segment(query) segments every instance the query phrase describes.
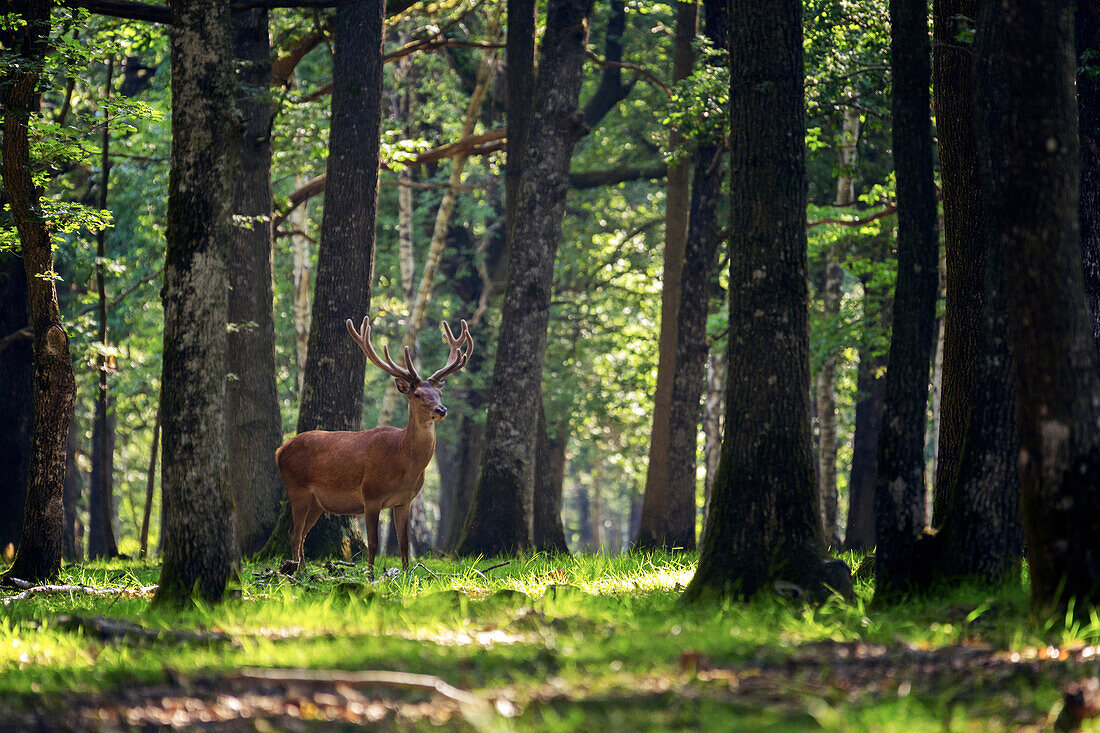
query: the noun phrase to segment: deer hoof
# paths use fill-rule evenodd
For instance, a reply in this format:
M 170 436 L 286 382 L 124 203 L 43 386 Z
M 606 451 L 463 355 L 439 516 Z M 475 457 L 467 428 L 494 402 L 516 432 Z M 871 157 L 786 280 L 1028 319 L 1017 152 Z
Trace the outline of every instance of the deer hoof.
M 278 572 L 283 575 L 291 576 L 295 574 L 299 568 L 299 563 L 294 560 L 285 560 L 280 566 Z

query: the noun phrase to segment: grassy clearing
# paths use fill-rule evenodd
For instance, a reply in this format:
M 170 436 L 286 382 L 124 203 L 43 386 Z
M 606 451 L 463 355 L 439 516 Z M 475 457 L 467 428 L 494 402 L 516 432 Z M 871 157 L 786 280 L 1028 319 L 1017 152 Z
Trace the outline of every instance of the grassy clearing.
M 176 611 L 150 607 L 147 597 L 35 596 L 0 608 L 0 717 L 22 714 L 61 727 L 86 725 L 90 714 L 109 728 L 158 720 L 132 712 L 144 704 L 165 707 L 171 695 L 221 702 L 257 691 L 237 677 L 243 667 L 397 671 L 430 674 L 488 700 L 497 708 L 490 721 L 419 692 L 370 690 L 346 720 L 369 720 L 399 729 L 446 726 L 527 730 L 678 729 L 993 730 L 1043 724 L 1070 682 L 1096 675 L 1100 621 L 1057 628 L 1028 622 L 1026 593 L 1020 588 L 954 587 L 936 599 L 883 608 L 870 606 L 871 587 L 860 583 L 854 603 L 836 599 L 816 608 L 776 598 L 684 608 L 678 597 L 694 571 L 694 556 L 579 556 L 560 560 L 534 554 L 482 574 L 473 569 L 497 564 L 428 560 L 409 577 L 387 577 L 371 585 L 360 567 L 313 565 L 301 581 L 270 575 L 271 566 L 246 564 L 240 598 L 221 605 Z M 151 629 L 223 632 L 230 640 L 185 642 L 117 637 L 105 639 L 63 627 L 62 617 L 74 615 L 129 619 Z M 266 716 L 279 728 L 341 719 L 354 692 L 306 694 L 292 686 L 264 693 L 296 701 Z M 119 561 L 66 567 L 62 581 L 105 587 L 153 585 L 159 570 L 154 563 Z

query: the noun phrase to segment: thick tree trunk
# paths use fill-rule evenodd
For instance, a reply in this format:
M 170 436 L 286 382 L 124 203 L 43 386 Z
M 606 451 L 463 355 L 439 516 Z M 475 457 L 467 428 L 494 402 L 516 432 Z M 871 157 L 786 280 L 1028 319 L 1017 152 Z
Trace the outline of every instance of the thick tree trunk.
M 538 418 L 538 427 L 535 481 L 533 508 L 533 521 L 532 544 L 535 549 L 554 554 L 568 553 L 561 514 L 565 464 L 565 450 L 568 437 L 567 426 L 548 426 L 544 407 Z
M 893 130 L 898 206 L 898 268 L 886 381 L 883 426 L 878 448 L 875 499 L 877 545 L 876 596 L 888 597 L 905 591 L 928 566 L 918 558 L 918 541 L 926 526 L 925 475 L 925 433 L 930 367 L 935 340 L 935 307 L 938 288 L 938 217 L 933 175 L 933 155 L 929 100 L 931 65 L 927 0 L 892 0 L 890 7 L 892 28 L 891 49 L 893 76 Z
M 117 557 L 118 552 L 114 527 L 116 516 L 114 508 L 114 460 L 116 429 L 116 419 L 112 405 L 103 406 L 104 420 L 94 420 L 92 442 L 93 446 L 89 493 L 88 557 L 92 559 Z M 97 405 L 97 418 L 100 409 Z
M 869 550 L 874 547 L 876 539 L 874 506 L 875 470 L 885 391 L 885 377 L 880 373 L 886 363 L 885 356 L 873 356 L 870 347 L 861 348 L 857 377 L 857 392 L 859 396 L 855 411 L 855 423 L 853 437 L 853 455 L 849 478 L 849 506 L 844 547 L 850 550 Z
M 12 68 L 3 85 L 3 131 L 2 176 L 10 212 L 18 230 L 27 288 L 29 312 L 34 334 L 34 368 L 33 381 L 34 421 L 21 532 L 16 557 L 6 576 L 35 582 L 51 578 L 59 572 L 63 549 L 63 489 L 67 439 L 75 401 L 75 385 L 68 338 L 61 324 L 54 280 L 39 276 L 53 271 L 51 236 L 40 216 L 39 197 L 32 176 L 28 130 L 29 117 L 38 107 L 39 62 L 45 57 L 50 29 L 50 3 L 39 0 L 16 0 L 8 4 L 7 11 L 21 16 L 25 23 L 19 38 L 3 37 L 5 48 L 17 48 L 25 63 Z
M 730 258 L 730 321 L 725 436 L 698 568 L 684 596 L 691 601 L 713 594 L 751 597 L 779 580 L 792 582 L 817 595 L 824 581 L 843 591 L 851 590 L 847 571 L 826 575 L 811 439 L 808 329 L 806 304 L 808 300 L 802 32 L 802 6 L 797 0 L 770 3 L 734 3 L 730 5 L 731 191 L 731 229 L 739 239 L 733 246 L 740 256 Z
M 507 27 L 505 56 L 506 60 L 505 77 L 507 104 L 506 137 L 509 143 L 505 172 L 505 236 L 507 249 L 511 249 L 514 241 L 513 228 L 517 219 L 520 202 L 520 187 L 524 153 L 527 149 L 527 138 L 533 112 L 534 97 L 532 92 L 535 82 L 535 60 L 537 5 L 536 0 L 507 0 Z
M 172 4 L 172 153 L 166 232 L 163 366 L 161 400 L 163 454 L 162 479 L 164 510 L 162 573 L 155 599 L 158 603 L 184 604 L 194 595 L 208 601 L 220 600 L 237 571 L 239 558 L 232 499 L 227 484 L 226 383 L 227 264 L 232 214 L 230 185 L 237 142 L 233 118 L 233 94 L 231 24 L 228 4 L 218 0 L 181 0 Z
M 658 345 L 658 365 L 645 488 L 638 534 L 634 544 L 639 551 L 660 548 L 693 550 L 695 546 L 695 482 L 681 480 L 675 485 L 670 482 L 672 411 L 676 409 L 688 411 L 696 418 L 698 413 L 697 384 L 691 385 L 683 397 L 688 404 L 674 406 L 673 394 L 678 365 L 678 330 L 688 234 L 691 176 L 691 158 L 681 157 L 680 162 L 669 164 L 667 177 L 661 315 Z M 673 51 L 673 81 L 679 81 L 690 74 L 694 59 L 692 46 L 697 28 L 697 6 L 695 2 L 677 2 L 677 17 Z M 676 152 L 683 144 L 683 134 L 673 126 L 669 133 L 669 149 Z M 680 449 L 686 449 L 684 436 L 680 436 Z M 699 286 L 706 293 L 708 283 L 705 279 Z M 707 301 L 704 297 L 701 304 L 705 314 Z
M 532 395 L 540 394 L 555 254 L 560 236 L 572 149 L 579 134 L 577 100 L 581 82 L 591 0 L 553 0 L 549 4 L 546 30 L 540 57 L 542 61 L 533 93 L 536 104 L 529 131 L 519 193 L 519 210 L 525 213 L 514 222 L 513 240 L 509 246 L 508 280 L 488 408 L 485 450 L 471 506 L 456 551 L 464 555 L 494 555 L 529 547 L 535 463 L 535 435 L 528 418 Z
M 944 236 L 946 259 L 946 287 L 939 443 L 933 497 L 933 527 L 941 525 L 957 471 L 972 405 L 970 400 L 979 358 L 979 339 L 982 332 L 986 245 L 985 216 L 974 144 L 972 45 L 958 40 L 959 34 L 970 31 L 979 6 L 978 0 L 934 0 L 933 90 L 936 113 L 942 183 Z
M 297 429 L 299 433 L 314 429 L 358 430 L 361 422 L 365 357 L 346 333 L 344 319 L 358 320 L 369 313 L 373 276 L 382 93 L 382 46 L 384 3 L 361 3 L 336 9 L 334 28 L 334 81 L 325 200 L 306 367 Z M 307 558 L 337 555 L 346 559 L 365 550 L 356 517 L 324 514 L 307 536 L 305 548 Z M 290 512 L 284 502 L 280 517 L 261 556 L 289 555 Z
M 0 424 L 6 427 L 0 431 L 0 552 L 9 545 L 16 546 L 20 539 L 29 463 L 34 415 L 33 365 L 33 341 L 29 338 L 17 338 L 0 348 Z M 27 327 L 29 323 L 27 293 L 27 282 L 22 260 L 14 254 L 0 254 L 0 339 Z
M 97 389 L 94 413 L 90 514 L 89 558 L 109 558 L 117 556 L 118 552 L 114 528 L 115 517 L 113 487 L 115 416 L 109 413 L 111 405 L 108 382 L 107 339 L 107 302 L 105 286 L 106 252 L 106 228 L 96 232 L 97 252 L 95 271 L 98 304 Z M 101 176 L 98 200 L 99 209 L 106 210 L 108 206 L 108 193 L 111 167 L 109 154 L 110 132 L 110 116 L 106 109 L 102 132 L 101 159 Z M 112 94 L 114 59 L 108 59 L 105 97 L 109 101 Z
M 1021 507 L 1034 605 L 1039 613 L 1061 612 L 1072 597 L 1080 614 L 1100 601 L 1100 429 L 1100 371 L 1083 284 L 1078 213 L 1080 152 L 1077 136 L 1072 4 L 1067 0 L 1038 0 L 1032 3 L 983 6 L 977 32 L 979 141 L 980 159 L 989 162 L 983 169 L 983 190 L 990 207 L 990 234 L 1006 254 L 1007 309 L 1015 379 L 1020 450 L 1018 456 Z
M 1085 293 L 1090 307 L 1094 340 L 1100 350 L 1100 80 L 1090 72 L 1077 74 L 1076 87 L 1081 155 L 1081 174 L 1079 212 Z M 1076 5 L 1075 26 L 1076 49 L 1079 67 L 1095 67 L 1095 54 L 1100 52 L 1100 8 L 1094 0 L 1083 0 Z
M 236 108 L 240 116 L 240 151 L 232 195 L 234 220 L 230 243 L 229 278 L 226 412 L 228 435 L 229 486 L 236 510 L 238 543 L 242 555 L 251 555 L 262 548 L 276 522 L 284 489 L 273 454 L 282 442 L 282 425 L 276 385 L 272 286 L 271 277 L 272 238 L 271 149 L 270 131 L 273 111 L 269 94 L 271 63 L 267 10 L 256 9 L 233 14 L 233 40 L 237 71 Z

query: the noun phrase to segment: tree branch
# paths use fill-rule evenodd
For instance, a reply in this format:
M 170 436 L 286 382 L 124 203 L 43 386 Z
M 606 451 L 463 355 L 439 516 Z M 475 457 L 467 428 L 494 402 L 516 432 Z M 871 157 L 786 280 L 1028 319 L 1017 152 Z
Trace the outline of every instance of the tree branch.
M 623 182 L 646 179 L 661 179 L 667 175 L 667 163 L 656 163 L 651 165 L 633 168 L 613 168 L 605 170 L 585 171 L 570 171 L 569 176 L 569 184 L 572 189 L 586 189 L 617 184 Z
M 126 19 L 165 24 L 171 24 L 171 15 L 169 5 L 156 5 L 136 0 L 60 0 L 59 4 L 66 7 L 83 8 L 95 14 Z M 258 8 L 290 8 L 319 9 L 340 7 L 367 0 L 235 0 L 231 4 L 231 11 L 236 13 Z M 405 11 L 419 0 L 394 0 L 386 9 L 388 17 Z

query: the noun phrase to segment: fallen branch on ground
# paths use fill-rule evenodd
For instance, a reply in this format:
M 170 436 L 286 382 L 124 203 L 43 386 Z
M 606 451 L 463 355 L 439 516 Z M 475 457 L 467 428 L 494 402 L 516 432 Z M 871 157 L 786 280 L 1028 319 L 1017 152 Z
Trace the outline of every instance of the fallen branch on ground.
M 111 641 L 119 638 L 158 641 L 217 643 L 238 643 L 229 635 L 222 632 L 202 632 L 174 629 L 152 629 L 124 619 L 101 617 L 61 616 L 55 621 L 58 627 L 67 631 L 83 631 L 86 635 L 95 637 L 103 641 Z
M 435 694 L 458 703 L 478 709 L 489 709 L 488 702 L 470 693 L 452 686 L 440 678 L 430 675 L 388 671 L 367 671 L 353 672 L 324 670 L 244 668 L 234 676 L 239 679 L 285 684 L 330 686 L 343 685 L 351 687 L 372 687 L 419 690 Z

